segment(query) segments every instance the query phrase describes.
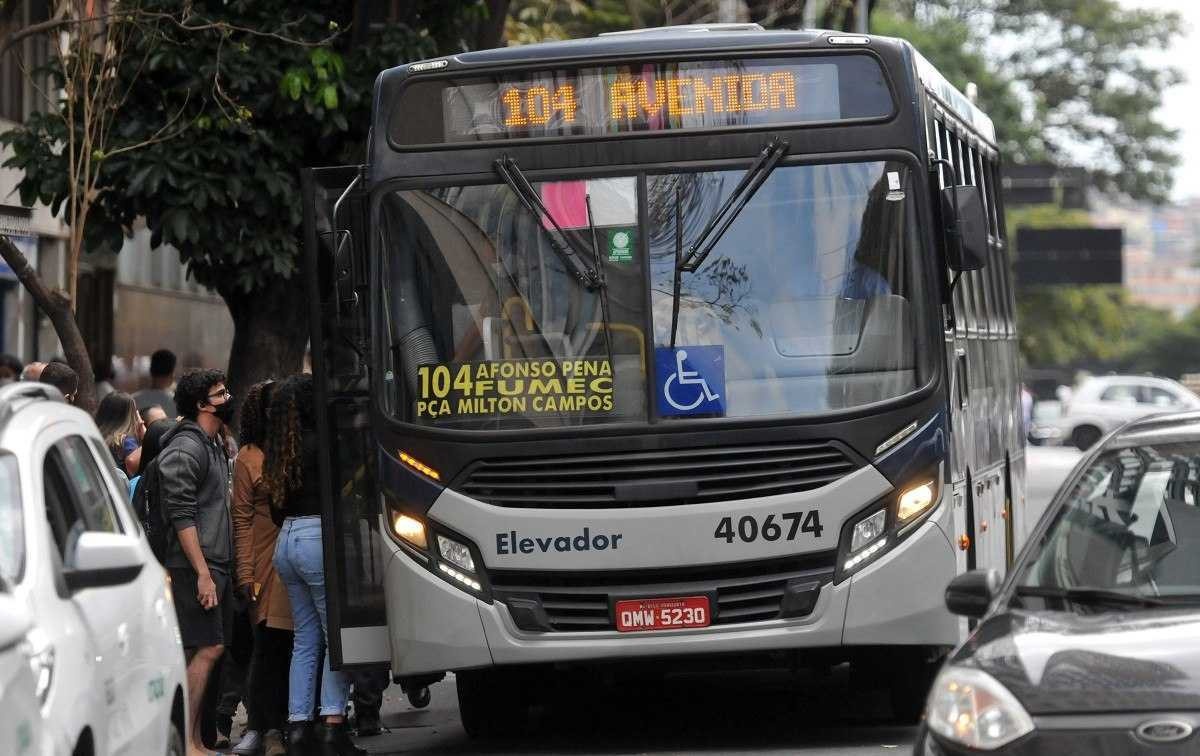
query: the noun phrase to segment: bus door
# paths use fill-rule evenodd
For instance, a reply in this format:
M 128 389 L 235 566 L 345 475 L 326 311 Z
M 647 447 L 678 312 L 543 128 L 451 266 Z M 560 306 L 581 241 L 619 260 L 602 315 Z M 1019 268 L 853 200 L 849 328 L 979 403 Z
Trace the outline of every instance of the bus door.
M 387 551 L 378 532 L 380 515 L 375 470 L 376 445 L 371 428 L 369 320 L 370 302 L 366 196 L 358 167 L 307 169 L 302 174 L 305 234 L 305 273 L 310 303 L 309 318 L 316 417 L 322 452 L 320 463 L 323 500 L 322 517 L 331 667 L 336 669 L 388 664 L 390 657 L 383 590 Z

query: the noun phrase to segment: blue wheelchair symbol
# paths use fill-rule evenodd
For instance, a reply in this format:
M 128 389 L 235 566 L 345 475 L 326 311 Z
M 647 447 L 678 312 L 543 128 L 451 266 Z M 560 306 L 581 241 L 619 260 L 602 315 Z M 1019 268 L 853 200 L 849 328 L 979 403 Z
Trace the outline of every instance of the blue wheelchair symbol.
M 677 348 L 663 347 L 657 348 L 655 355 L 658 411 L 661 416 L 712 415 L 723 416 L 725 412 L 725 383 L 723 346 L 686 346 Z

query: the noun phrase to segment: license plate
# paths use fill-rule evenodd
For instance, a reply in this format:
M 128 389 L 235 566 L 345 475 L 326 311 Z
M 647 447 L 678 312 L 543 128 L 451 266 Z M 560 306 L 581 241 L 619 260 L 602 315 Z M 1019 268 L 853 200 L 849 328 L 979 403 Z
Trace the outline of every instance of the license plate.
M 615 603 L 616 629 L 621 632 L 630 632 L 705 627 L 711 625 L 711 616 L 708 597 L 703 596 L 622 600 Z

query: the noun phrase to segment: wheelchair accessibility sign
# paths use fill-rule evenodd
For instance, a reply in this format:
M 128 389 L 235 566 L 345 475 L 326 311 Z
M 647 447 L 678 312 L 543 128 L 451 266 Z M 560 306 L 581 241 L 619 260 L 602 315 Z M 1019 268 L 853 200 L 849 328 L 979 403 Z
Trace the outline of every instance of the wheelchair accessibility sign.
M 724 416 L 726 403 L 724 350 L 723 346 L 679 346 L 674 348 L 661 346 L 655 350 L 657 406 L 660 416 L 686 416 L 693 415 Z

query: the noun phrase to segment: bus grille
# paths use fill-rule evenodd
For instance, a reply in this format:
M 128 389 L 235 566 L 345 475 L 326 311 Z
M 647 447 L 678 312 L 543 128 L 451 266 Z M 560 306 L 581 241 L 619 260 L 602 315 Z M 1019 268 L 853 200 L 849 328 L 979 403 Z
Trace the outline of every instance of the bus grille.
M 861 466 L 850 454 L 835 442 L 817 441 L 652 451 L 641 451 L 534 458 L 481 460 L 470 466 L 452 487 L 470 497 L 496 506 L 528 508 L 607 508 L 663 506 L 744 499 L 810 490 L 838 481 Z
M 615 629 L 611 607 L 616 600 L 668 596 L 708 595 L 713 614 L 712 625 L 723 625 L 780 619 L 785 592 L 798 590 L 815 591 L 834 579 L 835 552 L 830 552 L 757 562 L 687 568 L 610 571 L 497 571 L 489 573 L 495 599 L 508 605 L 515 622 L 523 630 L 539 632 L 569 632 L 610 631 Z M 803 612 L 787 616 L 805 616 Z M 525 611 L 517 611 L 518 603 Z

